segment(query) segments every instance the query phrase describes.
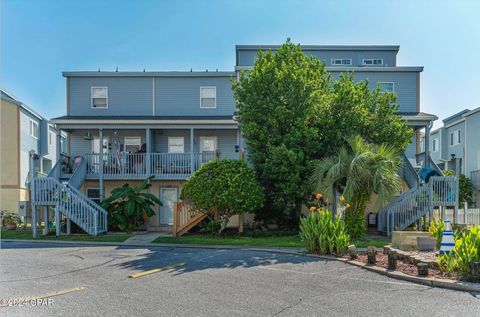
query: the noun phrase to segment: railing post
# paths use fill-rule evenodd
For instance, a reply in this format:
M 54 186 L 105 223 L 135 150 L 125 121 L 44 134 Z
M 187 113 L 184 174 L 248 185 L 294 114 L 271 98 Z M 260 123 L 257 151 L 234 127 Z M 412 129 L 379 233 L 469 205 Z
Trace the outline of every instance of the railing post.
M 190 128 L 190 157 L 191 173 L 192 175 L 195 171 L 194 152 L 194 128 Z
M 94 236 L 97 236 L 98 232 L 98 211 L 95 211 L 94 216 Z
M 59 202 L 56 206 L 55 211 L 55 215 L 56 231 L 56 235 L 58 238 L 61 234 L 61 224 L 60 208 L 60 204 Z M 61 200 L 61 196 L 60 194 L 60 198 Z
M 151 130 L 152 129 L 148 128 L 146 130 L 146 158 L 145 156 L 146 171 L 147 177 L 151 176 Z
M 98 174 L 99 180 L 100 202 L 101 200 L 102 202 L 105 198 L 104 190 L 103 173 L 104 168 L 103 151 L 103 129 L 99 129 L 99 176 Z
M 174 203 L 174 207 L 173 224 L 173 236 L 175 237 L 177 236 L 178 222 L 179 218 L 178 216 L 179 203 L 177 202 L 178 203 Z

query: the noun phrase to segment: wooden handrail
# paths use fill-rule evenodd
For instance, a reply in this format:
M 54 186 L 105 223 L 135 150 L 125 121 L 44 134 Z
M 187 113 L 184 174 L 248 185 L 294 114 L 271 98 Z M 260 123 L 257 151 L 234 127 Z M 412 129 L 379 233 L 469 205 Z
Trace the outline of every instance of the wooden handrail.
M 185 202 L 178 202 L 174 204 L 173 227 L 172 229 L 174 237 L 180 236 L 184 234 L 208 216 L 203 213 L 193 209 L 191 205 Z

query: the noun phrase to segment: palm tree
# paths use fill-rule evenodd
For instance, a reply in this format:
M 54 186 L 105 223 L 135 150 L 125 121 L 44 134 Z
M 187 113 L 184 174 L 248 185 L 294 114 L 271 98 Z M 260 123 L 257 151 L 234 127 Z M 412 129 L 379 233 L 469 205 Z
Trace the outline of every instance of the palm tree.
M 346 210 L 345 220 L 349 234 L 353 239 L 362 236 L 365 231 L 364 215 L 367 204 L 374 193 L 377 195 L 376 208 L 380 207 L 390 200 L 400 187 L 401 180 L 398 174 L 401 166 L 400 155 L 394 148 L 386 144 L 377 145 L 368 143 L 358 135 L 347 140 L 348 145 L 341 148 L 337 155 L 324 158 L 315 164 L 311 180 L 312 185 L 315 191 L 322 191 L 332 202 L 334 189 L 343 194 L 351 207 Z

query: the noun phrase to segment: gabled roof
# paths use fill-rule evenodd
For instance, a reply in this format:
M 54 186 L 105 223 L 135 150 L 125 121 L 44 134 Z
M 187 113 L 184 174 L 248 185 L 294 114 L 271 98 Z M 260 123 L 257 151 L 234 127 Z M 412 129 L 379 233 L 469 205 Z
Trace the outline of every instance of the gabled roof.
M 0 97 L 1 99 L 6 101 L 17 105 L 24 110 L 32 115 L 36 117 L 40 120 L 46 120 L 46 119 L 30 107 L 19 100 L 14 96 L 3 88 L 0 87 Z

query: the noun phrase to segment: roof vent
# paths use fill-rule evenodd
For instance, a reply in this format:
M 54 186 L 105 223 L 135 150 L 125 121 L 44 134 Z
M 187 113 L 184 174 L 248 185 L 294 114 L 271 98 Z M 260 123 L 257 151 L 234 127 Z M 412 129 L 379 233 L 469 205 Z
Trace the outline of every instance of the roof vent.
M 99 67 L 98 70 L 99 73 L 101 71 Z
M 118 72 L 118 68 L 117 66 L 115 71 Z

